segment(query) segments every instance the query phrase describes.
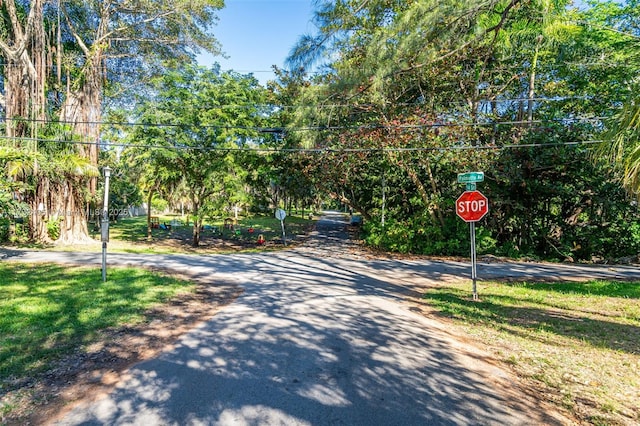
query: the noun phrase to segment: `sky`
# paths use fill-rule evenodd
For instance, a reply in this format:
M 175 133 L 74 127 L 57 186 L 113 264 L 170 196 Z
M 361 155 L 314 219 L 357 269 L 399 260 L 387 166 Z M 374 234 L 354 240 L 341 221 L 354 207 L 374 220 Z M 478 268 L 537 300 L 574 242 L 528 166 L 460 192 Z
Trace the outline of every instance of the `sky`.
M 285 59 L 302 34 L 315 33 L 315 28 L 311 22 L 313 14 L 313 0 L 226 0 L 224 9 L 218 12 L 219 22 L 213 29 L 213 33 L 222 45 L 222 49 L 229 59 L 202 54 L 198 59 L 201 65 L 210 66 L 215 62 L 220 63 L 222 70 L 232 70 L 245 74 L 252 73 L 264 85 L 267 80 L 273 79 L 272 64 L 283 68 Z

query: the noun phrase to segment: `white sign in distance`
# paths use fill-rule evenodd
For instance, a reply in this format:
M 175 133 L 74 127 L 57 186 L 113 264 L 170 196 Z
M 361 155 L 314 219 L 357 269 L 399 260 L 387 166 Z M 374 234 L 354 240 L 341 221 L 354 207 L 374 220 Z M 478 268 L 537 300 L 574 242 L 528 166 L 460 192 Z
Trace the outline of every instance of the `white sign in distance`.
M 284 220 L 286 216 L 286 212 L 282 209 L 277 209 L 275 212 L 275 218 L 281 221 L 283 221 Z

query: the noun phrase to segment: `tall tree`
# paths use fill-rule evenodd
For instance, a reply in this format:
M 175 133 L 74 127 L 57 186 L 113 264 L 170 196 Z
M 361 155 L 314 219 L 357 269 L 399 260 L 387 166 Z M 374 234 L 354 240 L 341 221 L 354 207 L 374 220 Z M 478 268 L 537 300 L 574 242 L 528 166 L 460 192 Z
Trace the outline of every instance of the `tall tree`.
M 205 213 L 225 202 L 232 203 L 239 199 L 237 192 L 243 190 L 238 183 L 246 174 L 239 157 L 243 148 L 254 144 L 261 139 L 257 130 L 265 116 L 260 106 L 264 104 L 265 92 L 255 78 L 232 73 L 221 73 L 216 69 L 207 69 L 200 67 L 187 66 L 179 70 L 168 73 L 156 81 L 157 94 L 140 107 L 139 123 L 132 135 L 132 139 L 149 147 L 133 155 L 147 155 L 145 150 L 154 150 L 153 161 L 164 170 L 173 170 L 180 178 L 187 191 L 194 221 L 192 246 L 199 246 L 200 232 Z
M 35 138 L 37 134 L 37 126 L 45 117 L 46 106 L 45 91 L 45 85 L 47 74 L 45 59 L 49 52 L 45 33 L 44 10 L 44 0 L 34 0 L 30 5 L 12 0 L 0 3 L 3 19 L 0 20 L 0 52 L 4 60 L 5 93 L 2 100 L 6 119 L 6 135 L 13 140 L 26 137 Z
M 299 131 L 299 143 L 340 156 L 341 168 L 327 168 L 323 161 L 314 171 L 326 187 L 342 185 L 338 195 L 375 216 L 382 173 L 394 185 L 387 190 L 393 213 L 386 230 L 377 229 L 379 240 L 401 248 L 453 253 L 461 244 L 448 244 L 447 238 L 460 239 L 451 204 L 456 197 L 455 173 L 473 169 L 501 171 L 502 175 L 487 176 L 512 189 L 504 204 L 497 203 L 491 214 L 505 219 L 506 226 L 497 227 L 501 243 L 512 242 L 521 250 L 542 253 L 571 253 L 569 235 L 584 237 L 584 229 L 600 228 L 596 217 L 579 206 L 581 201 L 592 204 L 594 211 L 615 211 L 608 202 L 624 207 L 617 195 L 609 200 L 580 186 L 580 197 L 570 204 L 559 201 L 573 185 L 545 182 L 540 187 L 553 188 L 556 195 L 532 200 L 527 179 L 518 179 L 518 170 L 534 172 L 558 182 L 588 179 L 579 173 L 590 173 L 589 182 L 596 188 L 609 188 L 605 167 L 573 167 L 586 159 L 584 148 L 574 146 L 603 125 L 594 118 L 609 114 L 612 106 L 624 98 L 638 70 L 628 61 L 633 55 L 620 44 L 621 33 L 635 27 L 628 7 L 638 2 L 601 2 L 603 11 L 626 10 L 614 26 L 611 21 L 568 8 L 569 1 L 530 0 L 461 1 L 343 0 L 320 2 L 316 14 L 317 34 L 303 37 L 292 53 L 290 65 L 305 67 L 319 61 L 320 74 L 310 80 L 297 99 L 299 107 L 291 120 L 293 129 L 307 128 L 313 131 Z M 527 205 L 547 213 L 538 223 L 521 214 Z M 526 144 L 549 145 L 528 153 Z M 553 223 L 562 238 L 543 227 Z M 517 181 L 524 188 L 508 186 Z M 504 188 L 491 188 L 501 195 Z
M 75 60 L 73 81 L 67 85 L 59 119 L 73 124 L 77 133 L 85 136 L 89 144 L 84 147 L 84 155 L 88 157 L 92 164 L 97 164 L 97 156 L 105 81 L 119 82 L 123 77 L 115 67 L 122 67 L 130 73 L 138 66 L 137 78 L 144 76 L 143 68 L 157 66 L 159 61 L 170 59 L 174 61 L 192 61 L 194 52 L 201 48 L 217 53 L 217 42 L 206 30 L 215 20 L 215 11 L 223 6 L 222 0 L 192 1 L 138 0 L 133 2 L 105 1 L 80 2 L 76 1 L 59 3 L 64 17 L 64 27 L 74 42 L 71 54 Z
M 505 89 L 494 83 L 500 77 L 505 81 L 502 86 L 518 82 L 518 71 L 510 78 L 504 78 L 496 57 L 498 40 L 531 10 L 537 11 L 536 7 L 519 1 L 423 2 L 378 0 L 368 1 L 346 0 L 322 3 L 316 15 L 319 31 L 317 37 L 303 37 L 289 60 L 292 65 L 306 65 L 324 51 L 341 53 L 328 64 L 329 70 L 324 77 L 304 91 L 300 101 L 302 105 L 294 122 L 298 126 L 310 125 L 341 128 L 342 135 L 315 132 L 316 139 L 306 141 L 307 145 L 325 146 L 339 149 L 344 146 L 354 149 L 380 149 L 386 157 L 386 163 L 403 171 L 419 196 L 434 225 L 444 226 L 441 203 L 442 185 L 448 185 L 447 180 L 438 179 L 434 171 L 441 159 L 439 151 L 450 143 L 476 146 L 487 133 L 484 129 L 467 126 L 479 122 L 478 111 L 487 91 L 491 90 L 495 98 Z M 469 151 L 479 162 L 483 157 Z M 320 104 L 320 108 L 308 108 L 309 104 Z M 410 155 L 401 150 L 415 150 Z M 470 164 L 464 159 L 460 167 Z
M 637 199 L 640 193 L 640 94 L 640 82 L 637 77 L 640 73 L 640 2 L 634 0 L 623 3 L 609 1 L 595 4 L 585 15 L 591 27 L 592 38 L 599 42 L 607 68 L 610 72 L 607 91 L 616 90 L 617 98 L 615 103 L 622 106 L 614 109 L 615 113 L 607 117 L 603 143 L 596 150 L 596 159 L 605 158 L 617 167 L 624 188 Z M 608 113 L 611 105 L 606 105 Z
M 6 79 L 4 100 L 7 120 L 7 135 L 19 144 L 37 151 L 37 141 L 47 120 L 60 121 L 70 126 L 72 134 L 81 136 L 79 141 L 75 137 L 62 139 L 62 143 L 72 141 L 79 156 L 87 159 L 90 167 L 97 168 L 103 105 L 108 91 L 122 87 L 118 83 L 146 80 L 145 76 L 160 72 L 169 61 L 184 62 L 193 61 L 195 53 L 202 48 L 217 54 L 219 45 L 209 31 L 217 10 L 223 6 L 223 0 L 188 1 L 138 0 L 128 2 L 112 1 L 33 1 L 9 0 L 1 2 L 0 37 L 0 52 L 5 60 L 4 72 Z M 67 228 L 62 229 L 61 236 L 63 241 L 87 239 L 86 218 L 80 213 Z M 89 197 L 95 193 L 97 173 L 92 172 L 68 188 L 81 206 L 85 204 L 87 196 L 80 194 L 88 183 Z M 49 218 L 35 214 L 31 219 L 32 237 L 40 238 L 44 224 Z M 35 208 L 45 201 L 39 192 L 30 195 L 30 204 Z M 60 197 L 61 193 L 51 192 L 47 197 Z

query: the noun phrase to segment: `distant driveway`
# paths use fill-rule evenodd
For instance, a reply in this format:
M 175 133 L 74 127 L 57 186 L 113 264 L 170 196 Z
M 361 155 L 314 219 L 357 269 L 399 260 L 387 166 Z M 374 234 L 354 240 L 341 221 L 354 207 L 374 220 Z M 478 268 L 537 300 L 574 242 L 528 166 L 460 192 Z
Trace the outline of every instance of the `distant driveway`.
M 469 263 L 421 260 L 397 260 L 368 257 L 345 238 L 345 219 L 339 214 L 329 214 L 318 223 L 317 230 L 301 248 L 273 253 L 203 256 L 109 254 L 109 265 L 158 265 L 196 276 L 203 275 L 221 282 L 235 282 L 244 288 L 244 294 L 208 321 L 183 336 L 171 350 L 133 367 L 111 393 L 97 400 L 84 402 L 54 422 L 59 425 L 259 425 L 505 425 L 566 424 L 570 422 L 524 394 L 510 373 L 492 364 L 489 356 L 452 338 L 442 324 L 412 312 L 404 299 L 419 296 L 421 288 L 446 280 L 468 278 Z M 521 263 L 479 264 L 479 277 L 572 279 L 593 278 L 640 278 L 640 271 L 630 266 L 617 268 Z M 90 254 L 2 251 L 0 257 L 30 262 L 49 261 L 100 265 L 100 255 Z

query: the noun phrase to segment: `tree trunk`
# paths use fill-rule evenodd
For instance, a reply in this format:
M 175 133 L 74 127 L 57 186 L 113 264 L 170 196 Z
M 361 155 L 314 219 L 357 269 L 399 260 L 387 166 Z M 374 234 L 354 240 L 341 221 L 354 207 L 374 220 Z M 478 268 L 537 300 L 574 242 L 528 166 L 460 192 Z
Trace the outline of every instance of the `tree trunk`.
M 86 212 L 83 197 L 76 189 L 80 184 L 72 179 L 66 179 L 58 181 L 53 181 L 45 176 L 38 176 L 34 195 L 30 201 L 31 213 L 29 218 L 30 232 L 30 238 L 36 241 L 47 243 L 55 242 L 59 244 L 73 244 L 94 242 L 89 236 L 86 219 Z M 58 230 L 58 236 L 50 235 L 49 228 Z
M 33 195 L 29 202 L 30 207 L 29 224 L 29 238 L 32 240 L 51 244 L 52 240 L 48 234 L 46 224 L 49 219 L 51 214 L 54 210 L 53 206 L 49 198 L 51 192 L 49 179 L 43 177 L 37 180 Z
M 200 206 L 199 202 L 193 201 L 193 213 L 194 219 L 193 228 L 193 232 L 192 247 L 198 247 L 200 242 L 201 231 L 200 229 L 202 225 L 202 220 L 199 214 L 199 206 Z
M 92 242 L 88 232 L 85 202 L 82 193 L 79 189 L 82 185 L 79 181 L 68 179 L 58 185 L 58 190 L 49 195 L 60 208 L 59 215 L 53 220 L 59 220 L 60 232 L 60 237 L 58 241 L 61 244 L 72 244 Z
M 45 51 L 46 42 L 44 29 L 43 12 L 43 0 L 33 0 L 30 5 L 29 14 L 24 26 L 20 21 L 14 0 L 3 2 L 10 25 L 9 37 L 0 41 L 0 49 L 6 60 L 4 69 L 6 98 L 5 103 L 6 133 L 9 138 L 37 137 L 37 124 L 45 118 L 45 82 L 46 78 Z M 16 141 L 16 145 L 20 146 L 21 142 Z
M 38 147 L 35 139 L 38 135 L 37 126 L 45 117 L 45 86 L 46 70 L 44 64 L 45 42 L 43 24 L 43 0 L 35 0 L 31 2 L 28 16 L 24 26 L 20 20 L 14 0 L 3 2 L 10 28 L 5 39 L 0 40 L 0 50 L 5 60 L 4 66 L 5 88 L 6 97 L 4 101 L 6 132 L 6 136 L 11 139 L 14 146 L 31 151 L 37 151 Z M 37 209 L 41 204 L 44 208 L 49 186 L 49 182 L 37 177 L 34 191 L 27 196 L 31 211 L 28 218 L 30 238 L 47 243 L 52 241 L 48 235 L 45 219 L 44 209 Z M 32 168 L 37 175 L 37 162 Z
M 202 220 L 198 217 L 196 217 L 194 221 L 193 228 L 193 233 L 192 246 L 195 247 L 199 247 L 199 245 L 201 237 L 201 228 Z
M 531 64 L 531 71 L 529 77 L 529 84 L 527 106 L 527 122 L 530 127 L 533 123 L 533 118 L 535 90 L 536 76 L 536 72 L 538 59 L 540 46 L 543 40 L 543 36 L 539 35 L 537 38 L 533 56 Z
M 89 159 L 91 166 L 98 166 L 99 140 L 100 130 L 102 95 L 103 84 L 101 71 L 102 55 L 96 54 L 88 59 L 83 69 L 84 83 L 75 91 L 68 91 L 61 112 L 61 121 L 73 123 L 74 133 L 83 136 L 85 144 L 79 145 L 80 155 Z M 97 187 L 97 178 L 91 178 L 88 186 L 91 196 L 95 194 Z
M 147 215 L 146 213 L 147 219 L 147 240 L 150 241 L 152 240 L 152 234 L 151 213 L 151 204 L 154 192 L 153 190 L 149 190 L 147 197 Z
M 6 130 L 7 136 L 14 139 L 14 145 L 34 151 L 38 150 L 37 138 L 39 134 L 39 127 L 46 118 L 46 98 L 45 94 L 48 69 L 47 54 L 51 51 L 44 28 L 44 0 L 34 0 L 30 2 L 27 19 L 23 26 L 14 0 L 3 2 L 10 27 L 9 36 L 0 42 L 0 49 L 6 60 L 5 72 L 6 86 L 5 114 L 7 123 Z M 66 177 L 53 181 L 48 177 L 39 174 L 37 164 L 33 166 L 36 182 L 35 192 L 29 196 L 32 211 L 29 217 L 31 239 L 43 242 L 51 242 L 47 226 L 52 221 L 59 221 L 52 229 L 59 225 L 60 237 L 58 241 L 63 243 L 82 242 L 90 240 L 86 220 L 86 214 L 82 192 L 76 185 L 82 185 L 82 180 Z M 92 164 L 97 165 L 97 147 Z M 61 114 L 61 121 L 70 118 Z M 92 178 L 94 189 L 97 182 L 96 178 Z

